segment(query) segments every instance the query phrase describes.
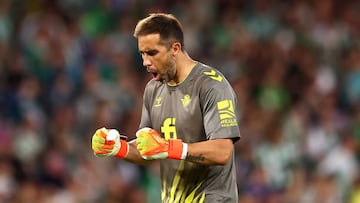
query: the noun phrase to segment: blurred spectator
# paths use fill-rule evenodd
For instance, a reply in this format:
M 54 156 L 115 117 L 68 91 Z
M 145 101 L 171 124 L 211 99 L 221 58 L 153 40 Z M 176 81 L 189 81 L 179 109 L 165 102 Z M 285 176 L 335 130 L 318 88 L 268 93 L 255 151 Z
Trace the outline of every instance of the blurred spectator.
M 353 181 L 356 177 L 358 171 L 358 167 L 357 161 L 355 156 L 356 148 L 356 142 L 352 136 L 348 134 L 344 134 L 341 138 L 340 144 L 330 150 L 328 154 L 320 161 L 318 169 L 320 174 L 325 174 L 334 175 L 336 178 L 336 185 L 338 188 L 338 192 L 341 197 L 344 198 L 346 197 Z
M 301 203 L 310 203 L 321 202 L 334 203 L 343 202 L 338 191 L 337 190 L 335 182 L 335 177 L 331 175 L 328 174 L 324 175 L 320 174 L 316 174 L 308 183 L 304 193 L 299 199 Z
M 283 135 L 281 129 L 277 123 L 270 125 L 268 130 L 264 141 L 258 145 L 258 146 L 255 150 L 255 159 L 259 165 L 259 166 L 263 168 L 265 175 L 266 183 L 270 186 L 272 190 L 277 191 L 283 191 L 288 184 L 291 173 L 291 168 L 294 163 L 296 163 L 298 155 L 292 146 L 285 142 L 284 143 Z
M 352 203 L 356 203 L 360 201 L 360 177 L 358 173 L 356 177 L 353 181 L 352 186 L 352 187 L 349 193 L 349 202 Z

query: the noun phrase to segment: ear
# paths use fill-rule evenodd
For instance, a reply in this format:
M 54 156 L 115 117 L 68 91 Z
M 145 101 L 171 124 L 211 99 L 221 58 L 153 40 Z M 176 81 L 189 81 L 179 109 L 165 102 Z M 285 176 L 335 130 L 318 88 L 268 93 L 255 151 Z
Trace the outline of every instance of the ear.
M 182 48 L 180 43 L 178 42 L 176 42 L 172 44 L 172 49 L 171 47 L 173 56 L 177 55 L 180 51 L 181 53 L 181 48 Z

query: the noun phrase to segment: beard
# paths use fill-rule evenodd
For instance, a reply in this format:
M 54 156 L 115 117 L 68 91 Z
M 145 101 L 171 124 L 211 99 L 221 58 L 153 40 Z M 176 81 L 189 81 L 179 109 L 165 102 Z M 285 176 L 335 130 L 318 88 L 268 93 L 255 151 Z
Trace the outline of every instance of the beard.
M 164 82 L 169 82 L 175 79 L 175 77 L 177 72 L 175 60 L 174 60 L 171 58 L 170 57 L 165 65 L 165 68 L 166 72 L 163 77 L 162 76 Z

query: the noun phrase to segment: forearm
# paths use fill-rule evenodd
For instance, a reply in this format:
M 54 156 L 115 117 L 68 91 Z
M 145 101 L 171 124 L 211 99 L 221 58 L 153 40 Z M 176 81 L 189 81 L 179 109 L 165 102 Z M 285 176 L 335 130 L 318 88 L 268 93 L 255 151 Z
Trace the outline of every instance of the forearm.
M 233 143 L 231 139 L 217 139 L 213 140 L 210 140 L 196 143 L 188 144 L 188 151 L 187 155 L 186 160 L 191 162 L 209 165 L 223 165 L 227 164 L 230 159 L 231 159 L 233 151 Z
M 232 157 L 233 151 L 233 141 L 228 138 L 210 140 L 194 143 L 185 143 L 180 139 L 171 139 L 165 140 L 156 130 L 149 128 L 145 127 L 137 131 L 136 136 L 136 143 L 133 143 L 133 149 L 136 147 L 138 151 L 130 156 L 133 161 L 141 161 L 136 158 L 142 157 L 147 160 L 162 159 L 170 159 L 191 161 L 191 162 L 208 165 L 223 165 L 227 164 Z

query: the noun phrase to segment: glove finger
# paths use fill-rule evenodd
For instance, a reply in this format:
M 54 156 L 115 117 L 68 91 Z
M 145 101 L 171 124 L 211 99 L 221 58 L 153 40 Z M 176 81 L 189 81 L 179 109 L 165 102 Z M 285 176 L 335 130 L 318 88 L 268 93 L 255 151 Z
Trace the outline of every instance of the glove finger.
M 108 131 L 107 129 L 103 127 L 103 128 L 98 129 L 95 134 L 95 135 L 103 138 L 104 140 L 106 138 Z
M 153 160 L 153 158 L 149 156 L 141 156 L 146 160 Z
M 92 149 L 93 147 L 93 151 L 100 152 L 104 151 L 103 146 L 104 145 L 93 145 Z
M 137 146 L 142 145 L 142 144 L 144 141 L 145 140 L 141 137 L 138 137 L 136 140 L 136 142 Z
M 140 152 L 143 150 L 143 146 L 140 144 L 139 145 L 138 143 L 137 148 Z
M 146 133 L 139 133 L 137 136 L 138 140 L 140 138 L 143 138 L 144 137 Z
M 142 143 L 137 143 L 137 149 L 140 153 L 141 155 L 144 151 L 144 147 Z
M 93 154 L 97 157 L 106 157 L 106 155 L 104 154 L 99 154 L 95 153 Z
M 94 154 L 106 155 L 106 156 L 110 154 L 111 152 L 112 151 L 102 150 L 98 150 L 100 151 L 97 150 L 93 152 L 95 153 Z
M 93 151 L 99 151 L 102 149 L 100 149 L 103 144 L 98 142 L 94 139 L 93 139 L 92 143 L 92 147 Z
M 102 152 L 96 152 L 93 154 L 97 157 L 103 157 L 108 156 L 108 153 Z
M 98 148 L 93 148 L 94 153 L 97 154 L 104 154 L 108 153 L 101 148 L 97 147 Z
M 105 140 L 104 143 L 106 145 L 114 145 L 115 143 L 115 141 L 111 140 Z
M 164 152 L 160 153 L 152 155 L 142 155 L 142 157 L 146 160 L 162 159 L 167 159 L 165 158 L 169 155 L 168 154 L 167 152 Z
M 110 151 L 114 148 L 114 145 L 104 145 L 101 147 L 103 150 Z
M 136 132 L 136 137 L 138 137 L 142 136 L 148 132 L 151 128 L 145 127 L 140 129 Z
M 95 134 L 92 138 L 92 142 L 95 143 L 104 144 L 105 143 L 105 139 L 103 137 L 96 135 Z
M 137 144 L 137 148 L 140 152 L 144 152 L 145 148 L 146 150 L 146 146 L 145 142 L 142 141 L 144 140 L 140 140 L 136 142 Z

